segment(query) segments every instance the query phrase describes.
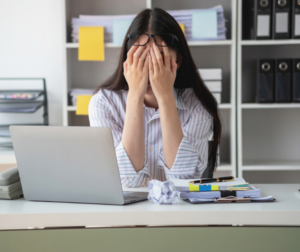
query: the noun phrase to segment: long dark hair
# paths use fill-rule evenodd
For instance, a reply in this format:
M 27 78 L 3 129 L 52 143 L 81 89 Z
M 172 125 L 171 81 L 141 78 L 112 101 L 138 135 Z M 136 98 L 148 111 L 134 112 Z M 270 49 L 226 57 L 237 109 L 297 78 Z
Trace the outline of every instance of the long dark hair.
M 123 63 L 127 58 L 127 53 L 131 46 L 127 38 L 129 33 L 135 36 L 150 31 L 155 34 L 162 33 L 170 33 L 176 35 L 178 39 L 178 43 L 174 43 L 170 47 L 174 49 L 182 60 L 180 67 L 177 72 L 174 88 L 178 89 L 178 95 L 181 95 L 186 88 L 192 88 L 195 94 L 205 108 L 213 118 L 213 126 L 214 138 L 209 148 L 208 165 L 212 165 L 214 170 L 217 166 L 217 149 L 220 142 L 222 128 L 218 112 L 217 103 L 212 94 L 205 85 L 192 58 L 187 42 L 181 28 L 175 19 L 165 11 L 159 8 L 152 9 L 145 9 L 136 16 L 129 28 L 124 39 L 117 68 L 113 74 L 101 85 L 95 90 L 95 94 L 101 89 L 105 89 L 115 91 L 124 90 L 128 90 L 128 85 L 123 73 Z

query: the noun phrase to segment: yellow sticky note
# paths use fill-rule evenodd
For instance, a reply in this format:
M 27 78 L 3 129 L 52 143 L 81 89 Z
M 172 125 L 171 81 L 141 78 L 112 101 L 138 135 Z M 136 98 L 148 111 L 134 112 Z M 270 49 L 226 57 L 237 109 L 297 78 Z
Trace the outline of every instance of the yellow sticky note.
M 211 191 L 218 191 L 219 190 L 219 186 L 217 185 L 211 185 Z
M 199 185 L 189 184 L 189 190 L 192 191 L 199 191 Z
M 104 61 L 104 27 L 79 27 L 79 42 L 78 59 L 81 61 Z
M 77 104 L 76 115 L 88 115 L 88 109 L 89 103 L 92 97 L 92 95 L 78 95 L 77 98 Z
M 179 25 L 181 28 L 183 32 L 184 33 L 185 33 L 185 29 L 184 24 L 179 23 Z

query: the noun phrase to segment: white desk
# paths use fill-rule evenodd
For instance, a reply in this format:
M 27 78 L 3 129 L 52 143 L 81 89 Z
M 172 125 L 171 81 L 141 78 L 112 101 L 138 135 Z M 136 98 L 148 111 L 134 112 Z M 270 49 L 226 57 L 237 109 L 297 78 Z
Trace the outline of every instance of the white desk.
M 141 232 L 154 232 L 153 229 L 158 230 L 153 235 L 163 232 L 164 237 L 170 235 L 165 233 L 164 228 L 149 228 L 149 227 L 170 226 L 178 226 L 172 232 L 181 232 L 185 226 L 197 226 L 197 232 L 203 232 L 207 235 L 212 228 L 212 235 L 220 232 L 225 238 L 223 229 L 231 227 L 229 232 L 224 233 L 231 235 L 237 232 L 237 235 L 243 233 L 241 227 L 248 226 L 247 233 L 250 226 L 273 226 L 267 231 L 268 235 L 272 234 L 276 237 L 272 232 L 279 230 L 278 237 L 292 237 L 293 240 L 294 235 L 300 236 L 300 191 L 299 193 L 300 185 L 294 184 L 286 184 L 268 185 L 255 185 L 262 190 L 263 194 L 275 197 L 277 201 L 273 203 L 243 203 L 221 204 L 222 203 L 194 205 L 182 201 L 178 204 L 174 205 L 156 205 L 151 202 L 146 201 L 124 206 L 99 205 L 91 204 L 58 203 L 44 202 L 34 202 L 21 199 L 11 201 L 5 200 L 0 200 L 0 230 L 35 229 L 42 229 L 46 227 L 82 227 L 82 230 L 89 230 L 86 228 L 98 227 L 98 229 L 88 229 L 100 232 L 123 232 L 122 235 L 127 235 L 131 232 L 137 232 L 133 236 L 137 235 Z M 31 231 L 0 231 L 0 245 L 2 239 L 11 237 L 14 232 L 22 237 L 25 232 L 28 236 Z M 101 227 L 121 227 L 124 226 L 149 226 L 146 228 L 111 228 L 99 229 Z M 255 235 L 264 228 L 258 228 L 251 238 L 244 235 L 244 239 L 248 240 L 255 239 Z M 52 234 L 62 232 L 76 232 L 69 229 L 63 230 L 51 230 Z M 185 233 L 195 232 L 195 227 L 193 230 L 185 227 Z M 49 231 L 49 230 L 33 230 L 42 234 Z M 182 236 L 180 242 L 190 237 Z M 279 232 L 288 232 L 287 236 Z M 198 227 L 203 226 L 217 226 L 219 227 Z M 265 248 L 271 248 L 268 243 Z M 287 226 L 292 229 L 286 230 Z M 277 251 L 275 246 L 273 252 Z M 280 241 L 275 239 L 275 243 Z M 264 230 L 263 235 L 267 234 Z

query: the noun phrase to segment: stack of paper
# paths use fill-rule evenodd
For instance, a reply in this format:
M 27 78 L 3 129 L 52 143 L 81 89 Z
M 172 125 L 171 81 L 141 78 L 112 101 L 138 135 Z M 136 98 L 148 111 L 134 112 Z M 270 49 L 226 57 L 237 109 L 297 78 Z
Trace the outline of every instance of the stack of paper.
M 136 15 L 99 15 L 95 16 L 87 15 L 80 15 L 79 18 L 72 18 L 72 42 L 79 42 L 79 27 L 86 26 L 93 27 L 91 26 L 100 27 L 104 27 L 104 43 L 113 43 L 119 45 L 121 45 L 129 26 Z
M 180 25 L 184 31 L 187 41 L 212 40 L 226 40 L 226 33 L 225 20 L 222 6 L 219 5 L 209 9 L 172 10 L 167 12 L 174 17 L 174 18 Z M 86 26 L 104 27 L 104 43 L 113 43 L 117 45 L 121 45 L 125 37 L 125 35 L 132 21 L 136 15 L 80 15 L 79 18 L 72 18 L 72 42 L 79 42 L 79 27 Z
M 221 103 L 222 82 L 222 69 L 218 68 L 203 68 L 198 70 L 200 74 L 200 75 L 208 89 L 211 91 L 215 98 L 218 103 Z
M 187 41 L 213 40 L 226 40 L 226 32 L 227 30 L 225 24 L 226 20 L 225 19 L 222 5 L 219 5 L 209 9 L 198 9 L 182 10 L 178 10 L 166 11 L 171 15 L 172 15 L 177 22 L 184 25 L 185 34 Z
M 76 89 L 71 89 L 70 94 L 70 95 L 72 99 L 72 105 L 75 106 L 77 105 L 77 96 L 80 95 L 92 95 L 95 90 L 93 89 L 82 89 L 74 88 Z
M 206 183 L 201 185 L 197 184 L 190 184 L 191 179 L 170 179 L 175 185 L 178 192 L 178 197 L 184 199 L 188 199 L 194 202 L 206 202 L 214 201 L 214 198 L 222 198 L 232 196 L 239 198 L 250 198 L 258 201 L 269 200 L 273 200 L 272 196 L 265 197 L 261 197 L 261 190 L 253 186 L 248 184 L 243 178 L 237 178 L 233 181 L 224 182 Z M 240 190 L 231 190 L 235 187 L 240 187 Z M 245 187 L 247 188 L 245 191 Z

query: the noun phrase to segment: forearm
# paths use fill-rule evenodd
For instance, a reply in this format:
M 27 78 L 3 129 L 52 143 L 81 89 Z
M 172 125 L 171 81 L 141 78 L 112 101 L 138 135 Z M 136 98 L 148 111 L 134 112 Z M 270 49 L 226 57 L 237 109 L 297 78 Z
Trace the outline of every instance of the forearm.
M 143 99 L 145 98 L 129 91 L 127 98 L 126 111 L 124 127 L 122 137 L 122 142 L 128 156 L 134 168 L 137 172 L 142 170 L 144 164 L 145 158 L 145 151 L 144 128 L 144 118 Z
M 183 133 L 182 129 L 177 110 L 176 103 L 173 93 L 159 100 L 158 99 L 160 113 L 160 117 L 162 133 L 162 140 L 163 152 L 166 166 L 170 170 L 175 160 L 180 144 L 183 138 Z

